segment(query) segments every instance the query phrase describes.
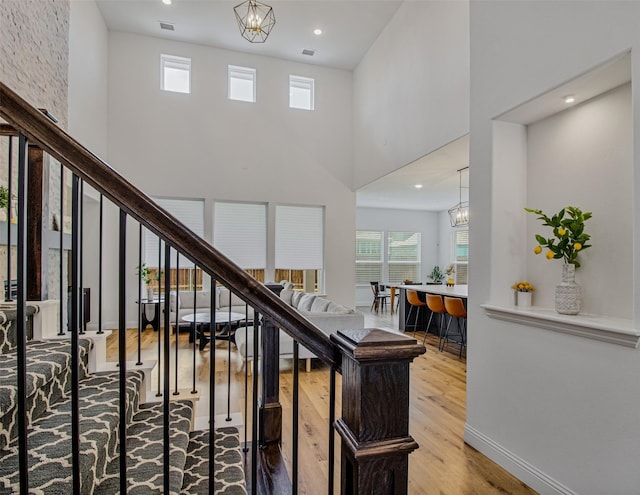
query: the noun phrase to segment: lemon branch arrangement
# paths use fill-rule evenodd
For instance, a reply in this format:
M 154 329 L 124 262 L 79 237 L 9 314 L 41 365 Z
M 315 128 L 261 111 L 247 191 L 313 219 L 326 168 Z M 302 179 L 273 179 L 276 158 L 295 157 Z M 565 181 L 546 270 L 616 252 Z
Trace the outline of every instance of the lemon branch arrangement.
M 591 236 L 584 232 L 585 222 L 592 217 L 592 212 L 582 212 L 579 208 L 568 206 L 550 217 L 538 209 L 525 208 L 525 211 L 538 215 L 538 219 L 543 221 L 542 225 L 552 227 L 554 237 L 547 238 L 538 234 L 534 235 L 539 245 L 534 248 L 534 254 L 540 254 L 545 246 L 548 250 L 546 254 L 547 259 L 564 259 L 565 264 L 573 264 L 576 268 L 580 267 L 577 254 L 592 246 L 587 243 Z
M 512 289 L 517 291 L 520 292 L 531 292 L 535 291 L 535 287 L 530 283 L 526 281 L 519 281 L 512 286 Z

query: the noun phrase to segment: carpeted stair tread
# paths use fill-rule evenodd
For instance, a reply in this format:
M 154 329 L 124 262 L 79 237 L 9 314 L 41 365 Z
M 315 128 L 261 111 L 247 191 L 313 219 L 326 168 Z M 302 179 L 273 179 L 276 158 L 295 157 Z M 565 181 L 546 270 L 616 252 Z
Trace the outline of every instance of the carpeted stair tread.
M 141 405 L 127 431 L 127 495 L 146 495 L 152 493 L 163 493 L 164 476 L 163 471 L 164 407 L 162 403 Z M 189 442 L 189 434 L 193 409 L 193 402 L 186 400 L 170 402 L 170 494 L 179 494 L 183 480 L 183 474 Z M 96 489 L 95 495 L 114 495 L 120 493 L 119 478 L 119 456 L 116 455 L 108 465 L 106 474 Z
M 57 402 L 65 397 L 70 389 L 71 345 L 69 341 L 61 340 L 57 341 L 30 341 L 27 346 L 27 375 L 26 386 L 27 408 L 27 417 L 29 424 L 41 416 Z M 15 348 L 0 355 L 0 450 L 5 448 L 17 435 L 17 355 Z M 80 339 L 79 343 L 80 361 L 80 379 L 86 377 L 89 351 L 92 347 L 92 342 L 87 339 Z
M 243 495 L 247 494 L 241 449 L 238 430 L 232 426 L 215 429 L 215 464 L 214 468 L 215 484 L 213 494 Z M 181 493 L 185 495 L 201 495 L 209 494 L 209 447 L 210 433 L 208 429 L 201 431 L 195 431 L 190 434 L 183 484 Z
M 104 372 L 91 375 L 80 382 L 80 419 L 81 490 L 84 495 L 93 493 L 97 479 L 103 476 L 108 462 L 113 458 L 118 442 L 119 406 L 119 372 Z M 68 494 L 71 490 L 72 471 L 71 436 L 71 402 L 68 398 L 54 405 L 48 414 L 33 422 L 28 438 L 29 452 L 29 494 L 57 495 Z M 19 493 L 19 479 L 17 449 L 17 442 L 15 439 L 4 452 L 0 452 L 0 494 Z M 128 422 L 137 409 L 139 393 L 143 377 L 142 371 L 128 371 L 127 376 L 127 410 Z

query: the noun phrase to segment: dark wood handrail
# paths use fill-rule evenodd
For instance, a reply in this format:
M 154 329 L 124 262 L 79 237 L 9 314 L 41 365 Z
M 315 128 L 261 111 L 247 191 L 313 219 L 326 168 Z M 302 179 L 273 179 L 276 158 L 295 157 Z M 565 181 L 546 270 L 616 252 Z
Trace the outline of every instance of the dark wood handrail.
M 203 239 L 184 226 L 174 217 L 128 181 L 106 163 L 57 126 L 39 110 L 31 105 L 0 81 L 0 116 L 90 185 L 151 231 L 163 238 L 166 242 L 210 274 L 214 274 L 226 286 L 243 295 L 244 299 L 293 338 L 297 340 L 324 362 L 340 370 L 341 366 L 341 355 L 339 349 L 320 329 L 239 267 Z

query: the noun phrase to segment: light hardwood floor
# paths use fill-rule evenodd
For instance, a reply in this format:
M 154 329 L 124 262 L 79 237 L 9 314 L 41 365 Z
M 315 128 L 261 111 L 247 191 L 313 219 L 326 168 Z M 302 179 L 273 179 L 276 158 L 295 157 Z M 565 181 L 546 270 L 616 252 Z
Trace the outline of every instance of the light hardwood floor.
M 421 447 L 409 456 L 409 493 L 418 495 L 515 494 L 513 495 L 536 493 L 494 463 L 463 442 L 463 432 L 466 410 L 466 362 L 458 358 L 457 347 L 452 344 L 447 352 L 439 353 L 436 338 L 431 335 L 427 337 L 427 353 L 417 358 L 411 366 L 410 415 L 410 433 Z M 315 359 L 311 373 L 304 372 L 304 364 L 300 363 L 299 422 L 299 494 L 326 494 L 328 447 L 329 390 L 329 370 Z M 231 347 L 231 386 L 229 398 L 231 412 L 240 412 L 249 432 L 251 421 L 250 404 L 245 417 L 244 404 L 245 376 L 250 396 L 252 381 L 240 367 L 236 349 Z M 216 414 L 227 413 L 227 365 L 229 353 L 227 342 L 217 341 L 214 350 L 216 385 L 214 392 Z M 291 408 L 292 374 L 290 360 L 281 360 L 280 388 L 283 411 L 283 450 L 288 463 L 291 443 Z M 195 378 L 200 397 L 196 409 L 196 416 L 207 416 L 210 399 L 209 386 L 209 369 L 211 354 L 208 345 L 204 352 L 195 351 Z M 187 399 L 192 388 L 194 352 L 186 334 L 181 333 L 178 343 L 178 388 L 187 390 L 179 396 Z M 368 308 L 359 308 L 365 313 L 365 326 L 397 330 L 397 315 L 371 313 Z M 142 360 L 157 359 L 157 334 L 149 328 L 141 333 Z M 137 357 L 137 330 L 128 330 L 127 352 L 130 360 Z M 117 339 L 115 334 L 109 338 L 107 352 L 109 360 L 117 360 Z M 176 386 L 173 380 L 175 361 L 175 334 L 171 334 L 171 362 L 172 392 Z M 336 435 L 336 476 L 339 477 L 339 440 Z M 337 418 L 340 410 L 340 376 L 337 381 Z M 152 377 L 154 391 L 157 386 L 156 370 Z M 423 339 L 423 334 L 418 333 L 415 338 Z M 336 480 L 336 493 L 340 492 Z

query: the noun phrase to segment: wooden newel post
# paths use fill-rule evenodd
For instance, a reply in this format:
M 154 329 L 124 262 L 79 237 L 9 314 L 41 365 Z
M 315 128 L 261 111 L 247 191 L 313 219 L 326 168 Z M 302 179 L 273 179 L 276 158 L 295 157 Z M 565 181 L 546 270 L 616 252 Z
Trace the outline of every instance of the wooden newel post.
M 330 337 L 340 347 L 342 354 L 342 417 L 336 421 L 336 429 L 342 438 L 341 461 L 341 494 L 394 495 L 408 494 L 408 455 L 419 446 L 409 434 L 409 365 L 413 359 L 425 352 L 425 347 L 414 339 L 401 334 L 378 329 L 340 330 Z

